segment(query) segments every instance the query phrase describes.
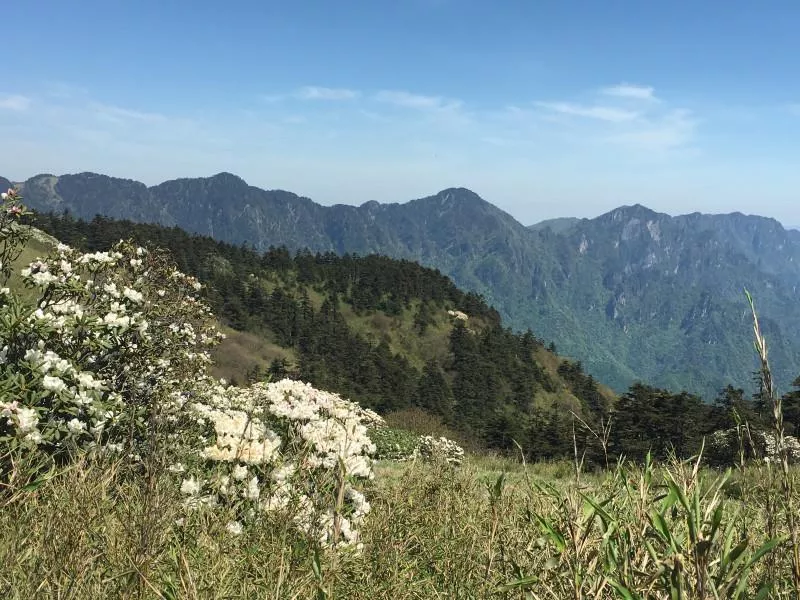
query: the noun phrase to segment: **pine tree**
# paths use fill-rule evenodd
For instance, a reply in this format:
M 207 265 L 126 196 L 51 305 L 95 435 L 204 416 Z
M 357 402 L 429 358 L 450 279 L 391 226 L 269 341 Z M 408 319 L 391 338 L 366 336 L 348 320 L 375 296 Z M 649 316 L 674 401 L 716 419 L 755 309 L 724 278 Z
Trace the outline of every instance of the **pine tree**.
M 418 406 L 443 417 L 447 420 L 451 418 L 453 406 L 453 397 L 452 392 L 437 361 L 433 359 L 426 363 L 421 377 L 418 384 L 415 402 Z

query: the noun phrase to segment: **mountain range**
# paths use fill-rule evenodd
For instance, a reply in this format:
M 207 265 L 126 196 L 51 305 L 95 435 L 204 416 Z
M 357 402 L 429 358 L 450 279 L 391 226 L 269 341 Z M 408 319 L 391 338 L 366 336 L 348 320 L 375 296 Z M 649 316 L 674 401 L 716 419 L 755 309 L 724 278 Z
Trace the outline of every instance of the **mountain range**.
M 225 241 L 265 250 L 271 246 L 362 254 L 376 253 L 413 260 L 446 273 L 461 288 L 481 293 L 515 329 L 527 329 L 556 344 L 560 352 L 581 361 L 588 372 L 620 392 L 637 380 L 671 389 L 688 389 L 710 400 L 728 383 L 752 391 L 752 374 L 756 366 L 751 340 L 751 324 L 743 291 L 747 287 L 756 298 L 778 383 L 786 387 L 800 372 L 800 231 L 786 230 L 777 220 L 740 214 L 668 216 L 639 205 L 624 206 L 593 219 L 555 219 L 527 227 L 468 189 L 453 188 L 402 204 L 321 205 L 287 191 L 257 189 L 229 172 L 206 178 L 178 179 L 150 187 L 139 182 L 90 173 L 59 176 L 38 175 L 18 184 L 28 205 L 40 212 L 65 212 L 87 220 L 99 215 L 178 227 Z

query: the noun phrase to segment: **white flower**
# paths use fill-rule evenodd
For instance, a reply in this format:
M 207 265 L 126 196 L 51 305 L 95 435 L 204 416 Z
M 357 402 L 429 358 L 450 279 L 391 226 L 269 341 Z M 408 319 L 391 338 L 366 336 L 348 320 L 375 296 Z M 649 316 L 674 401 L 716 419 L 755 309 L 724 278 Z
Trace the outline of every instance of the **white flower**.
M 125 287 L 123 291 L 123 295 L 130 300 L 135 303 L 139 303 L 143 301 L 143 294 L 131 288 Z
M 260 491 L 258 478 L 259 477 L 255 476 L 248 482 L 248 486 L 245 495 L 246 498 L 252 500 L 257 500 L 260 495 Z
M 241 523 L 237 521 L 232 521 L 227 524 L 226 529 L 229 533 L 235 536 L 241 535 L 243 531 L 243 528 Z
M 180 490 L 183 494 L 191 496 L 195 496 L 200 493 L 201 485 L 196 478 L 192 477 L 183 480 L 182 482 Z
M 102 381 L 96 380 L 91 373 L 87 372 L 82 372 L 77 375 L 78 382 L 80 386 L 86 389 L 95 390 L 100 390 L 103 386 Z
M 76 418 L 72 418 L 67 424 L 67 427 L 70 432 L 74 434 L 82 432 L 86 430 L 86 424 L 82 422 Z
M 59 279 L 55 276 L 47 271 L 40 271 L 29 276 L 36 285 L 43 287 Z
M 66 385 L 62 379 L 58 377 L 53 376 L 45 375 L 43 379 L 42 385 L 46 390 L 54 392 L 59 393 L 66 389 Z
M 248 470 L 247 466 L 243 465 L 236 465 L 233 470 L 232 473 L 233 478 L 238 481 L 242 481 L 246 478 L 248 474 Z
M 31 432 L 38 424 L 39 418 L 37 411 L 34 408 L 20 407 L 16 409 L 17 425 L 21 433 Z
M 103 288 L 106 293 L 115 298 L 119 298 L 120 294 L 114 282 L 104 284 Z
M 40 431 L 34 429 L 25 436 L 24 440 L 31 442 L 38 445 L 43 441 L 43 438 Z
M 276 483 L 281 484 L 285 483 L 296 471 L 296 467 L 291 463 L 285 465 L 274 470 L 271 475 L 272 478 Z

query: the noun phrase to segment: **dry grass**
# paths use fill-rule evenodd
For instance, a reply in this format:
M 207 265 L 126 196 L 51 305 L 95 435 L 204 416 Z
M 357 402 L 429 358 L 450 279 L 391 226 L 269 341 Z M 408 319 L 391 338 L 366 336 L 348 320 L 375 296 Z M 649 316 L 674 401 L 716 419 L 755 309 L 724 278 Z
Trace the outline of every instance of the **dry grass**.
M 0 597 L 12 599 L 45 598 L 514 598 L 625 598 L 614 586 L 628 586 L 633 598 L 665 598 L 674 565 L 681 564 L 682 598 L 714 598 L 710 586 L 699 596 L 698 581 L 712 582 L 720 572 L 720 562 L 747 535 L 750 541 L 743 558 L 766 539 L 762 499 L 776 489 L 762 489 L 763 470 L 747 472 L 734 484 L 717 480 L 718 474 L 695 469 L 691 463 L 657 468 L 630 468 L 573 482 L 569 463 L 521 466 L 495 457 L 472 458 L 462 469 L 421 463 L 379 465 L 377 479 L 368 493 L 374 509 L 363 530 L 363 554 L 319 555 L 282 522 L 266 518 L 237 538 L 223 529 L 231 515 L 216 513 L 195 514 L 183 528 L 175 525 L 182 512 L 176 481 L 165 475 L 158 477 L 148 499 L 140 482 L 117 463 L 80 462 L 10 504 L 0 505 Z M 773 597 L 791 597 L 790 552 L 769 553 L 772 562 L 758 561 L 746 572 L 745 589 L 751 593 L 771 571 L 777 581 Z M 687 500 L 687 509 L 678 498 L 667 507 L 671 483 Z M 721 515 L 717 533 L 710 533 L 716 514 Z M 692 542 L 692 526 L 700 535 Z
M 246 382 L 248 371 L 257 366 L 266 371 L 274 359 L 285 359 L 291 367 L 296 364 L 296 357 L 293 351 L 267 341 L 262 337 L 251 333 L 238 331 L 220 325 L 219 329 L 228 337 L 212 351 L 213 364 L 212 373 L 216 378 L 224 378 L 229 381 Z

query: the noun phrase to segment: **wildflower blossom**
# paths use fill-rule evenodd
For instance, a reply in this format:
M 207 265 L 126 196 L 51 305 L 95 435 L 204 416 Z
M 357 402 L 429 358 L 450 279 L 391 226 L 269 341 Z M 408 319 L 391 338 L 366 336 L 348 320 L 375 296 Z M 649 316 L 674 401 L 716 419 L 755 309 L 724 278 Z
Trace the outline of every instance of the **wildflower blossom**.
M 74 434 L 80 433 L 86 431 L 86 424 L 82 422 L 76 418 L 72 418 L 67 424 L 67 427 L 70 432 Z
M 191 496 L 195 496 L 200 493 L 201 486 L 199 482 L 193 477 L 191 477 L 183 480 L 180 489 L 181 493 Z
M 232 535 L 237 536 L 242 534 L 243 530 L 242 524 L 237 521 L 231 521 L 226 526 L 226 530 Z

